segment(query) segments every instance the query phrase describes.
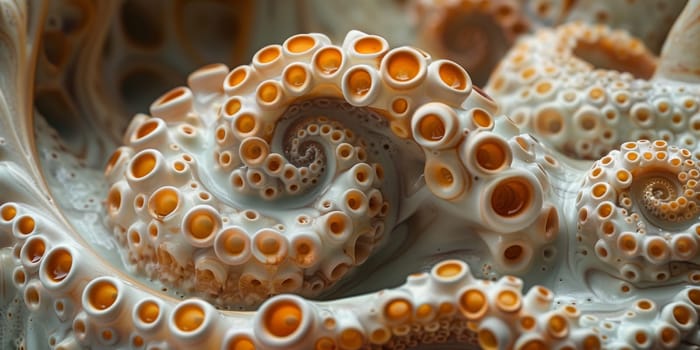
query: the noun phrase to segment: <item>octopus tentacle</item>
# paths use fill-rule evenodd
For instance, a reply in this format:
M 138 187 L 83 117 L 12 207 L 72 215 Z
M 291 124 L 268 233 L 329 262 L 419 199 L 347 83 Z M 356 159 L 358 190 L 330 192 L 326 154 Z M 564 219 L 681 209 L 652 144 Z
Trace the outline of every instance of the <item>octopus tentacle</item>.
M 698 219 L 700 215 L 700 196 L 698 196 L 700 169 L 689 151 L 668 145 L 665 141 L 659 140 L 654 142 L 642 141 L 624 143 L 620 149 L 613 151 L 595 163 L 584 179 L 576 201 L 578 235 L 582 242 L 592 248 L 599 259 L 616 268 L 623 277 L 631 281 L 664 281 L 671 278 L 669 263 L 674 262 L 698 263 Z
M 293 295 L 276 296 L 266 301 L 257 312 L 221 312 L 205 301 L 196 298 L 179 301 L 151 293 L 112 275 L 111 268 L 88 252 L 79 250 L 70 244 L 38 246 L 34 241 L 63 234 L 61 225 L 36 215 L 35 209 L 20 203 L 5 203 L 1 208 L 0 230 L 18 226 L 27 217 L 36 218 L 34 230 L 28 233 L 21 232 L 11 258 L 15 266 L 11 284 L 20 291 L 27 308 L 35 312 L 51 307 L 57 316 L 44 320 L 54 330 L 50 337 L 59 349 L 80 346 L 106 347 L 125 346 L 137 348 L 152 346 L 178 347 L 197 344 L 225 348 L 243 346 L 267 349 L 301 349 L 334 346 L 353 349 L 369 346 L 392 348 L 427 343 L 442 343 L 454 338 L 466 343 L 477 343 L 485 347 L 523 347 L 529 344 L 542 347 L 567 344 L 588 349 L 599 349 L 602 341 L 589 326 L 582 325 L 580 310 L 572 306 L 554 306 L 552 291 L 540 286 L 532 287 L 526 294 L 522 294 L 523 282 L 509 275 L 494 282 L 474 278 L 465 262 L 449 259 L 434 266 L 430 272 L 411 275 L 403 286 L 381 293 L 369 294 L 333 303 L 312 302 Z M 687 308 L 687 301 L 680 300 L 677 307 Z M 520 323 L 509 322 L 514 316 L 523 319 Z
M 453 59 L 472 73 L 473 78 L 477 85 L 481 86 L 487 82 L 489 73 L 495 68 L 501 58 L 515 41 L 518 36 L 529 31 L 533 25 L 533 18 L 529 18 L 524 10 L 525 5 L 519 2 L 506 0 L 492 1 L 442 1 L 422 0 L 413 2 L 413 9 L 417 30 L 418 42 L 429 51 L 437 56 Z
M 629 170 L 608 183 L 590 180 L 590 193 L 580 196 L 603 220 L 619 201 L 627 230 L 615 243 L 626 249 L 629 237 L 645 236 L 639 255 L 619 251 L 623 265 L 612 274 L 591 270 L 570 279 L 571 266 L 550 266 L 557 272 L 540 280 L 557 291 L 536 285 L 542 275 L 532 267 L 560 248 L 578 248 L 576 258 L 606 242 L 574 214 L 571 178 L 581 179 L 581 164 L 555 157 L 533 137 L 522 133 L 508 118 L 496 118 L 496 103 L 472 85 L 467 73 L 451 61 L 437 60 L 410 46 L 391 50 L 383 38 L 353 31 L 342 46 L 333 45 L 321 35 L 300 35 L 258 51 L 251 64 L 231 70 L 222 65 L 209 65 L 191 75 L 187 86 L 174 89 L 155 101 L 149 114 L 136 116 L 104 172 L 107 183 L 87 184 L 96 173 L 60 149 L 58 138 L 37 118 L 37 155 L 31 151 L 31 122 L 23 73 L 29 70 L 22 53 L 31 48 L 21 38 L 27 19 L 19 2 L 1 1 L 0 30 L 7 60 L 0 60 L 1 79 L 0 140 L 0 311 L 4 326 L 0 331 L 3 346 L 57 348 L 192 348 L 328 349 L 443 347 L 445 343 L 487 348 L 671 348 L 698 343 L 700 288 L 675 282 L 699 283 L 696 265 L 697 171 L 691 152 L 660 142 L 638 142 L 598 161 L 599 177 L 620 160 Z M 390 259 L 415 272 L 404 282 L 383 282 L 391 289 L 366 291 L 331 301 L 313 301 L 290 293 L 313 295 L 323 292 L 391 240 L 402 250 L 404 236 L 422 232 L 428 220 L 428 257 L 405 252 Z M 632 279 L 647 274 L 643 264 L 652 272 L 666 269 L 671 277 L 651 285 Z M 447 255 L 471 258 L 470 264 L 484 263 L 478 279 L 461 259 L 429 263 Z M 106 231 L 98 217 L 105 213 L 114 237 L 94 239 Z M 528 271 L 532 286 L 504 273 Z M 255 313 L 222 310 L 262 303 Z M 117 249 L 140 271 L 118 262 Z M 566 235 L 578 223 L 580 244 Z M 24 324 L 25 332 L 7 328 L 14 320 Z M 621 285 L 622 294 L 610 293 L 611 280 Z M 396 224 L 423 206 L 405 226 Z M 585 262 L 604 267 L 594 253 Z M 577 116 L 585 124 L 594 107 Z M 640 299 L 630 298 L 631 280 Z M 7 333 L 27 335 L 9 341 Z M 578 298 L 588 288 L 592 299 Z M 609 225 L 602 222 L 600 232 L 609 233 Z M 391 274 L 373 273 L 387 280 Z M 104 211 L 98 198 L 106 198 Z
M 222 313 L 200 299 L 175 300 L 155 295 L 110 275 L 110 268 L 97 258 L 89 265 L 90 254 L 65 243 L 40 249 L 32 242 L 44 236 L 63 235 L 60 224 L 53 224 L 44 217 L 36 216 L 35 209 L 20 203 L 5 203 L 1 209 L 0 228 L 17 227 L 23 218 L 32 217 L 36 228 L 18 240 L 12 258 L 15 265 L 12 283 L 21 293 L 28 308 L 37 312 L 48 307 L 54 309 L 56 316 L 45 320 L 55 331 L 49 336 L 59 349 L 80 346 L 114 347 L 122 345 L 138 348 L 153 346 L 177 347 L 201 344 L 223 348 L 244 346 L 267 349 L 292 349 L 338 347 L 351 349 L 366 346 L 393 348 L 423 344 L 440 344 L 452 339 L 485 347 L 546 348 L 565 346 L 586 349 L 599 349 L 602 345 L 601 335 L 638 345 L 657 342 L 667 347 L 677 346 L 692 331 L 700 304 L 700 288 L 688 287 L 676 294 L 674 301 L 660 308 L 650 299 L 633 300 L 636 311 L 619 327 L 589 315 L 573 305 L 555 306 L 553 292 L 542 286 L 533 286 L 524 294 L 522 280 L 508 275 L 495 282 L 474 278 L 465 262 L 450 259 L 437 264 L 428 272 L 410 276 L 404 285 L 394 289 L 330 303 L 319 303 L 288 295 L 274 297 L 265 302 L 257 313 L 248 312 Z
M 377 147 L 391 148 L 391 143 L 403 138 L 413 140 L 426 151 L 426 182 L 433 192 L 446 198 L 463 194 L 470 180 L 455 148 L 465 139 L 465 132 L 493 129 L 494 102 L 472 88 L 469 76 L 462 68 L 447 60 L 433 61 L 422 52 L 407 46 L 391 50 L 384 38 L 351 31 L 341 47 L 335 46 L 322 34 L 295 35 L 280 45 L 270 45 L 256 52 L 251 65 L 240 66 L 227 73 L 222 65 L 206 66 L 189 76 L 190 88 L 178 87 L 160 97 L 150 106 L 153 117 L 137 115 L 127 130 L 126 144 L 115 152 L 104 173 L 111 185 L 108 201 L 108 221 L 121 244 L 127 248 L 128 259 L 149 275 L 216 300 L 219 305 L 258 303 L 269 295 L 285 292 L 315 295 L 342 277 L 350 268 L 365 261 L 373 249 L 386 241 L 384 230 L 390 231 L 396 223 L 398 184 L 383 180 L 394 173 L 392 160 Z M 492 173 L 509 161 L 505 140 L 495 135 L 480 137 L 483 152 L 502 153 L 505 158 L 485 165 Z M 231 280 L 239 280 L 237 288 L 225 288 Z M 532 186 L 526 196 L 539 193 Z M 472 112 L 462 116 L 463 108 Z M 444 189 L 453 182 L 453 190 Z
M 602 26 L 592 26 L 579 23 L 570 23 L 554 29 L 543 29 L 519 43 L 513 48 L 490 78 L 487 91 L 499 100 L 504 110 L 519 126 L 565 154 L 581 159 L 598 159 L 624 142 L 642 139 L 662 139 L 673 145 L 690 149 L 697 156 L 699 151 L 696 141 L 699 95 L 694 87 L 660 79 L 650 80 L 656 68 L 657 60 L 639 40 L 625 33 Z
M 465 222 L 470 230 L 478 234 L 490 249 L 490 264 L 502 273 L 515 273 L 529 270 L 554 243 L 558 235 L 560 214 L 553 196 L 550 180 L 550 174 L 561 173 L 562 169 L 539 143 L 529 135 L 520 133 L 508 118 L 494 119 L 483 108 L 474 108 L 459 118 L 474 127 L 458 142 L 457 150 L 440 150 L 441 144 L 421 136 L 421 131 L 443 130 L 446 138 L 451 128 L 447 114 L 441 117 L 435 109 L 425 114 L 419 109 L 414 116 L 413 126 L 417 141 L 425 147 L 426 164 L 425 171 L 426 184 L 440 200 L 437 204 Z
M 176 283 L 186 283 L 188 276 L 194 277 L 196 291 L 219 297 L 219 303 L 258 303 L 270 294 L 286 292 L 317 293 L 344 275 L 351 266 L 364 262 L 377 242 L 373 239 L 380 227 L 391 226 L 390 196 L 383 185 L 385 166 L 370 160 L 375 157 L 365 142 L 336 119 L 343 114 L 353 114 L 362 121 L 380 123 L 382 118 L 374 112 L 354 107 L 331 97 L 294 101 L 293 97 L 309 94 L 317 75 L 312 73 L 308 63 L 316 51 L 325 46 L 318 56 L 327 65 L 337 57 L 326 57 L 339 52 L 322 35 L 299 35 L 280 45 L 267 46 L 255 55 L 252 66 L 241 66 L 228 74 L 221 65 L 205 67 L 189 76 L 190 86 L 200 89 L 176 88 L 157 100 L 150 109 L 155 118 L 135 118 L 130 128 L 134 136 L 117 154 L 136 154 L 128 161 L 108 165 L 107 176 L 127 171 L 126 179 L 116 178 L 110 193 L 110 213 L 114 223 L 135 222 L 130 228 L 116 226 L 116 233 L 128 230 L 136 236 L 147 236 L 146 227 L 155 239 L 138 241 L 155 259 L 146 259 L 131 248 L 130 258 L 144 270 Z M 147 178 L 158 172 L 160 164 L 171 164 L 171 183 L 146 183 Z M 148 208 L 134 214 L 129 206 L 133 193 L 143 193 Z M 291 209 L 286 215 L 267 208 L 271 200 Z M 157 233 L 181 231 L 182 238 L 169 238 Z M 236 288 L 225 288 L 228 279 L 241 278 Z M 144 148 L 169 144 L 171 148 L 158 151 Z M 293 209 L 300 200 L 308 205 L 307 209 Z M 257 86 L 250 76 L 256 76 L 262 82 Z M 213 127 L 214 133 L 205 132 L 204 126 Z M 221 106 L 216 110 L 206 109 L 211 104 Z M 282 81 L 264 80 L 275 76 Z M 211 175 L 204 168 L 214 168 Z
M 507 52 L 519 37 L 539 28 L 563 25 L 571 22 L 578 21 L 592 25 L 603 25 L 623 30 L 638 38 L 654 53 L 658 53 L 673 22 L 685 5 L 684 1 L 667 2 L 662 0 L 639 2 L 621 0 L 585 2 L 541 0 L 520 1 L 502 0 L 491 1 L 475 0 L 452 0 L 448 1 L 419 0 L 411 2 L 412 15 L 418 43 L 432 54 L 454 60 L 471 72 L 473 80 L 480 86 L 486 84 L 489 75 L 496 68 Z M 690 39 L 684 47 L 694 44 Z M 643 21 L 636 20 L 644 17 Z
M 669 2 L 660 0 L 643 2 L 617 1 L 598 1 L 578 2 L 543 0 L 527 1 L 529 13 L 538 21 L 548 26 L 560 25 L 568 22 L 579 21 L 591 24 L 600 24 L 626 31 L 643 41 L 653 52 L 658 53 L 671 27 L 685 5 L 685 1 Z M 643 21 L 637 20 L 643 17 Z
M 438 200 L 438 205 L 448 209 L 482 237 L 493 259 L 496 274 L 530 270 L 557 238 L 559 215 L 550 191 L 549 172 L 561 170 L 537 141 L 520 133 L 508 119 L 494 119 L 498 107 L 490 97 L 473 86 L 465 70 L 449 60 L 433 60 L 420 50 L 408 47 L 390 48 L 384 38 L 351 31 L 339 48 L 321 34 L 295 35 L 280 45 L 269 45 L 256 52 L 250 65 L 239 66 L 227 73 L 222 66 L 207 66 L 190 75 L 190 85 L 206 87 L 201 91 L 179 86 L 153 102 L 150 116 L 137 116 L 127 131 L 127 144 L 118 151 L 114 164 L 108 164 L 106 175 L 112 182 L 109 222 L 116 236 L 136 237 L 125 244 L 130 261 L 152 276 L 223 305 L 259 303 L 269 295 L 291 292 L 308 296 L 324 291 L 381 245 L 397 221 L 392 202 L 400 188 L 383 180 L 395 165 L 377 149 L 378 137 L 412 141 L 423 150 L 425 184 Z

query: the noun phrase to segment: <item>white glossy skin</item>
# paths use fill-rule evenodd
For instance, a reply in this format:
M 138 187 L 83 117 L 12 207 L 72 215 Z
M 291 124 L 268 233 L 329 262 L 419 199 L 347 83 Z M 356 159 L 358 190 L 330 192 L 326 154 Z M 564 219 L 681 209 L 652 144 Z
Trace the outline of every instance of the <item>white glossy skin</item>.
M 138 115 L 127 130 L 127 145 L 116 150 L 107 167 L 109 224 L 121 245 L 128 246 L 128 260 L 152 276 L 189 292 L 194 291 L 222 306 L 259 303 L 269 295 L 291 292 L 309 296 L 329 288 L 352 266 L 362 264 L 376 247 L 384 245 L 398 217 L 411 216 L 411 210 L 398 213 L 392 204 L 407 196 L 396 179 L 408 165 L 392 161 L 386 153 L 409 154 L 418 144 L 425 153 L 425 176 L 428 189 L 456 214 L 475 201 L 491 201 L 496 206 L 460 215 L 482 235 L 494 257 L 498 271 L 527 271 L 541 247 L 554 241 L 558 228 L 558 214 L 548 199 L 549 187 L 542 164 L 553 168 L 533 141 L 506 124 L 497 127 L 507 138 L 494 133 L 493 102 L 474 89 L 466 73 L 452 62 L 432 59 L 407 46 L 389 51 L 385 39 L 351 31 L 341 47 L 333 46 L 323 35 L 300 35 L 259 50 L 250 66 L 239 66 L 227 74 L 224 66 L 208 66 L 190 75 L 189 88 L 176 88 L 154 102 L 150 109 L 155 118 Z
M 504 113 L 508 115 L 522 128 L 532 133 L 554 148 L 572 157 L 582 159 L 598 159 L 624 142 L 639 139 L 662 139 L 673 145 L 689 149 L 697 158 L 700 152 L 697 136 L 700 129 L 697 112 L 700 104 L 700 93 L 696 85 L 663 77 L 662 72 L 651 79 L 657 65 L 656 59 L 638 40 L 621 31 L 616 31 L 606 27 L 572 23 L 553 29 L 544 29 L 523 39 L 506 57 L 491 77 L 486 90 L 500 101 Z M 673 55 L 667 55 L 661 66 Z M 622 73 L 614 69 L 623 69 Z
M 415 92 L 423 106 L 412 105 L 414 116 L 404 121 L 406 129 L 394 128 L 393 133 L 410 130 L 414 139 L 400 147 L 416 147 L 413 141 L 425 149 L 426 161 L 419 161 L 417 173 L 425 172 L 427 185 L 405 185 L 399 189 L 402 208 L 398 223 L 415 211 L 409 222 L 416 227 L 399 226 L 386 235 L 396 240 L 385 247 L 389 253 L 405 232 L 419 242 L 393 259 L 387 270 L 374 273 L 393 280 L 405 270 L 419 271 L 437 259 L 434 246 L 454 249 L 473 247 L 480 236 L 492 248 L 508 237 L 526 240 L 521 246 L 537 253 L 523 265 L 510 263 L 498 247 L 473 263 L 473 274 L 464 262 L 448 260 L 409 277 L 404 285 L 377 293 L 378 286 L 358 297 L 316 302 L 286 295 L 269 298 L 257 312 L 221 311 L 197 298 L 181 300 L 161 291 L 160 286 L 127 269 L 106 252 L 117 243 L 100 232 L 100 200 L 109 196 L 98 172 L 85 168 L 69 153 L 61 152 L 54 133 L 38 118 L 38 139 L 33 136 L 29 106 L 32 59 L 33 36 L 24 39 L 25 7 L 20 3 L 0 2 L 3 9 L 0 27 L 8 41 L 8 59 L 0 61 L 2 92 L 2 158 L 1 257 L 3 305 L 14 312 L 2 328 L 12 333 L 14 320 L 24 324 L 23 337 L 15 337 L 18 347 L 76 349 L 89 344 L 94 348 L 223 348 L 253 344 L 258 348 L 300 348 L 331 346 L 350 349 L 370 346 L 393 348 L 429 346 L 436 343 L 470 344 L 485 347 L 529 347 L 620 348 L 624 346 L 677 348 L 681 344 L 698 344 L 697 311 L 700 306 L 700 289 L 671 283 L 653 288 L 639 288 L 605 273 L 604 265 L 573 238 L 576 222 L 574 185 L 583 179 L 590 164 L 576 163 L 555 155 L 516 129 L 505 117 L 494 118 L 491 102 L 476 91 L 458 91 L 457 97 L 440 88 L 439 74 L 427 73 L 424 80 L 434 84 L 427 94 Z M 493 219 L 493 202 L 498 208 L 515 209 L 494 198 L 494 185 L 516 180 L 533 188 L 527 207 L 512 218 Z M 460 136 L 435 140 L 420 135 L 451 135 L 433 130 L 434 114 L 448 127 L 452 116 Z M 503 150 L 504 157 L 479 155 L 476 151 L 484 138 Z M 521 279 L 498 275 L 512 271 L 525 276 L 529 286 L 544 280 L 553 290 L 532 286 L 523 296 Z M 539 268 L 549 267 L 560 281 L 542 279 Z M 552 227 L 551 206 L 559 222 L 555 238 L 547 233 Z M 546 238 L 555 239 L 557 254 L 545 253 Z M 471 186 L 445 186 L 444 169 L 450 172 L 448 184 L 468 181 Z M 481 106 L 489 118 L 474 117 L 474 106 Z M 433 99 L 443 100 L 434 113 L 424 113 L 434 107 Z M 389 99 L 368 102 L 389 105 Z M 382 282 L 375 285 L 389 287 L 396 282 Z M 389 84 L 390 78 L 382 75 L 380 82 Z M 452 253 L 465 259 L 475 255 Z M 513 227 L 528 227 L 523 233 Z M 518 192 L 518 186 L 506 188 Z

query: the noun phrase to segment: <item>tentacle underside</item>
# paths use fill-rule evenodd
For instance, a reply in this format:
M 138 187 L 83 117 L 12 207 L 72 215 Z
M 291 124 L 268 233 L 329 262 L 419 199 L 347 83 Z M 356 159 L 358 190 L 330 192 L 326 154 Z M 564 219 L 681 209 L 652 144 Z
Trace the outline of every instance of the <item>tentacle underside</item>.
M 130 59 L 160 54 L 156 47 L 186 41 L 188 60 L 205 60 L 212 52 L 196 55 L 198 42 L 178 30 L 135 43 L 139 11 L 154 11 L 154 4 L 76 1 L 61 11 L 70 14 L 77 8 L 92 16 L 49 17 L 44 33 L 40 27 L 47 4 L 0 0 L 0 171 L 0 343 L 3 347 L 69 349 L 183 349 L 197 347 L 220 349 L 386 349 L 462 347 L 492 349 L 670 349 L 699 346 L 700 278 L 700 166 L 698 162 L 698 93 L 692 76 L 678 77 L 677 70 L 695 61 L 672 55 L 680 45 L 691 49 L 698 0 L 690 0 L 659 61 L 637 38 L 605 27 L 577 22 L 540 30 L 518 42 L 492 75 L 485 93 L 461 65 L 411 46 L 393 47 L 381 36 L 351 30 L 340 44 L 321 33 L 298 34 L 255 51 L 249 65 L 208 64 L 191 73 L 185 85 L 165 92 L 126 125 L 110 114 L 118 109 L 108 86 L 76 83 L 72 75 L 83 66 L 87 77 L 110 76 L 98 67 L 130 66 Z M 443 5 L 416 1 L 426 24 L 437 18 L 447 21 L 423 34 L 424 41 L 455 30 L 466 35 L 446 42 L 454 55 L 467 48 L 466 66 L 487 67 L 520 35 L 541 24 L 535 15 L 586 7 L 570 3 L 562 9 L 540 0 L 518 4 L 503 0 L 480 3 L 459 0 Z M 240 2 L 240 13 L 284 18 L 266 3 Z M 222 4 L 175 2 L 162 11 L 202 11 L 227 7 Z M 376 283 L 399 267 L 416 270 L 400 283 Z M 231 17 L 246 37 L 262 36 L 242 14 Z M 113 142 L 120 143 L 99 175 L 92 166 Z M 476 22 L 502 30 L 477 29 L 505 40 L 492 42 L 472 34 Z M 116 31 L 109 24 L 92 22 L 96 16 L 122 15 Z M 227 55 L 240 59 L 248 42 L 230 45 Z M 46 46 L 37 54 L 38 36 L 66 46 Z M 36 63 L 35 95 L 26 80 Z M 472 76 L 484 82 L 491 69 L 477 69 Z M 120 57 L 118 49 L 131 45 L 140 49 Z M 71 51 L 82 40 L 103 42 Z M 129 97 L 128 84 L 119 81 L 121 98 Z M 77 130 L 95 129 L 95 135 L 70 136 Z M 99 116 L 82 124 L 77 112 Z M 163 29 L 167 21 L 148 24 Z M 33 98 L 37 116 L 28 110 Z

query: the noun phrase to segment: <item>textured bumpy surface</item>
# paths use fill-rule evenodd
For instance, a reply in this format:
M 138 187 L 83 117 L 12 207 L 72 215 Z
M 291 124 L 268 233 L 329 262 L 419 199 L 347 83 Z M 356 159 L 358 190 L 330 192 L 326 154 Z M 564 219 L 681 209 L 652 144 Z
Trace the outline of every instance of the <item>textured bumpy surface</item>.
M 668 263 L 699 265 L 697 237 L 700 233 L 698 218 L 700 211 L 700 167 L 689 151 L 672 146 L 661 140 L 652 142 L 644 141 L 624 143 L 619 150 L 615 150 L 595 163 L 584 179 L 581 189 L 577 197 L 578 227 L 579 240 L 593 247 L 597 258 L 616 267 L 628 281 L 665 281 L 670 277 L 669 272 L 678 274 L 679 266 L 670 267 Z M 697 270 L 691 268 L 686 280 L 692 282 L 700 278 Z
M 696 87 L 669 81 L 649 81 L 656 67 L 656 60 L 638 40 L 621 31 L 614 31 L 606 27 L 573 23 L 554 29 L 544 29 L 522 41 L 508 54 L 490 79 L 486 90 L 499 100 L 504 112 L 520 127 L 533 133 L 547 143 L 565 154 L 584 159 L 598 159 L 625 141 L 643 139 L 661 139 L 680 147 L 689 148 L 697 158 L 700 153 L 697 137 L 700 132 L 700 119 L 697 113 L 700 97 Z
M 510 271 L 524 271 L 544 245 L 554 242 L 558 228 L 558 212 L 548 200 L 549 187 L 544 168 L 556 165 L 527 135 L 517 136 L 517 129 L 504 123 L 505 136 L 494 133 L 493 102 L 472 87 L 466 71 L 450 61 L 432 59 L 414 48 L 404 47 L 391 50 L 383 38 L 352 31 L 340 48 L 321 35 L 297 35 L 280 45 L 267 46 L 256 53 L 251 64 L 228 71 L 224 66 L 207 66 L 191 74 L 188 87 L 176 88 L 155 101 L 151 108 L 152 117 L 137 115 L 124 136 L 128 143 L 113 154 L 105 172 L 111 187 L 108 197 L 109 221 L 119 242 L 129 249 L 129 260 L 154 277 L 189 291 L 195 290 L 214 298 L 220 306 L 259 303 L 269 295 L 290 292 L 313 295 L 329 287 L 355 265 L 362 264 L 395 228 L 397 211 L 391 207 L 402 195 L 395 163 L 387 156 L 417 144 L 425 153 L 425 181 L 429 190 L 483 235 L 499 269 Z M 482 199 L 492 204 L 472 212 L 463 212 L 463 208 Z
M 89 113 L 114 112 L 113 93 L 89 88 L 105 77 L 98 67 L 121 58 L 180 52 L 183 34 L 132 46 L 149 37 L 131 31 L 158 3 L 72 1 L 68 7 L 0 0 L 0 337 L 0 348 L 37 349 L 394 349 L 418 348 L 549 349 L 690 349 L 700 346 L 700 258 L 700 172 L 696 143 L 697 105 L 695 60 L 672 55 L 681 46 L 692 48 L 695 42 L 688 38 L 700 1 L 692 0 L 658 61 L 634 38 L 608 29 L 578 23 L 543 31 L 519 43 L 490 81 L 499 101 L 479 90 L 462 66 L 410 46 L 393 47 L 381 36 L 351 30 L 338 45 L 323 34 L 298 34 L 254 52 L 250 63 L 233 68 L 213 63 L 191 72 L 185 85 L 165 92 L 127 124 L 105 113 L 90 120 Z M 164 12 L 180 9 L 212 14 L 229 7 L 207 1 L 162 3 Z M 239 11 L 254 16 L 281 16 L 266 4 L 239 2 Z M 83 110 L 91 124 L 61 123 L 62 112 Z M 123 15 L 115 29 L 98 19 L 116 12 Z M 103 138 L 124 131 L 118 148 Z M 205 47 L 181 51 L 196 56 L 212 53 Z M 591 67 L 621 69 L 651 80 L 635 80 L 631 74 Z M 140 92 L 137 84 L 124 91 L 129 97 Z M 596 161 L 576 160 L 559 152 Z

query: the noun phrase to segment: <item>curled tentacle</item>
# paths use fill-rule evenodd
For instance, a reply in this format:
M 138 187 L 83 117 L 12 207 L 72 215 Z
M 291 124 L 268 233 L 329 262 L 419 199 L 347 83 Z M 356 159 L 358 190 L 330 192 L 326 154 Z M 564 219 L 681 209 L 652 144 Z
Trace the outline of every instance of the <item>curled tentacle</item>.
M 690 149 L 696 156 L 700 154 L 700 149 L 696 140 L 700 126 L 697 113 L 700 102 L 700 95 L 694 87 L 668 80 L 650 79 L 657 66 L 656 57 L 637 39 L 624 32 L 605 27 L 571 23 L 555 29 L 544 29 L 527 38 L 514 47 L 491 77 L 486 91 L 499 100 L 505 114 L 510 116 L 519 126 L 565 154 L 582 159 L 597 159 L 626 141 L 663 139 L 672 145 Z
M 425 182 L 431 192 L 485 238 L 498 271 L 525 271 L 557 235 L 550 222 L 559 217 L 549 199 L 545 155 L 534 140 L 522 135 L 506 120 L 495 122 L 496 103 L 473 86 L 467 72 L 449 60 L 433 60 L 409 46 L 390 50 L 384 38 L 351 31 L 341 47 L 331 45 L 325 36 L 314 34 L 293 36 L 282 45 L 269 45 L 256 53 L 251 64 L 233 69 L 228 75 L 193 73 L 194 86 L 210 86 L 201 79 L 220 81 L 223 92 L 199 91 L 180 86 L 161 96 L 150 108 L 155 117 L 137 116 L 128 130 L 127 145 L 120 149 L 105 173 L 113 182 L 109 197 L 109 221 L 118 237 L 128 230 L 127 258 L 148 274 L 221 303 L 258 303 L 270 295 L 289 292 L 312 296 L 328 288 L 383 243 L 395 224 L 400 188 L 395 181 L 383 181 L 396 165 L 389 152 L 393 142 L 407 148 L 419 146 L 425 155 Z M 513 235 L 525 231 L 527 238 Z M 478 210 L 464 209 L 473 204 Z
M 296 35 L 281 45 L 270 45 L 256 52 L 250 65 L 239 66 L 226 75 L 219 73 L 221 66 L 208 66 L 190 75 L 190 87 L 177 87 L 156 100 L 151 107 L 153 117 L 137 116 L 127 130 L 126 144 L 115 153 L 105 172 L 112 185 L 108 197 L 108 220 L 118 238 L 123 236 L 129 261 L 152 276 L 204 296 L 219 304 L 258 303 L 268 296 L 284 292 L 315 295 L 331 286 L 354 266 L 363 263 L 386 239 L 396 222 L 401 184 L 393 180 L 395 163 L 403 161 L 392 155 L 394 147 L 415 148 L 416 143 L 427 152 L 428 184 L 436 195 L 446 191 L 440 187 L 447 182 L 460 182 L 448 197 L 467 191 L 470 178 L 458 154 L 457 147 L 465 138 L 465 130 L 493 129 L 494 102 L 473 89 L 468 74 L 455 63 L 445 60 L 433 61 L 421 51 L 406 46 L 391 50 L 384 38 L 351 31 L 341 47 L 333 45 L 321 34 Z M 493 136 L 480 138 L 476 146 L 487 172 L 510 163 L 505 140 Z M 502 154 L 503 159 L 483 160 L 493 153 Z
M 625 142 L 620 149 L 613 151 L 595 163 L 584 179 L 576 202 L 578 235 L 584 243 L 592 247 L 598 258 L 617 268 L 620 275 L 631 281 L 664 281 L 671 278 L 669 263 L 674 262 L 698 263 L 698 237 L 700 210 L 700 168 L 688 150 L 670 146 L 664 140 L 652 141 Z
M 423 0 L 413 3 L 419 36 L 418 41 L 432 54 L 454 60 L 469 71 L 477 85 L 482 86 L 486 83 L 489 74 L 514 42 L 518 36 L 530 30 L 533 24 L 532 19 L 527 16 L 524 5 L 519 2 L 507 0 L 489 1 L 442 1 Z
M 221 88 L 227 69 L 213 65 L 191 76 L 190 91 L 180 87 L 157 101 L 152 112 L 156 117 L 138 116 L 127 133 L 127 145 L 116 152 L 106 171 L 111 183 L 125 180 L 106 195 L 109 220 L 124 223 L 113 227 L 116 241 L 125 247 L 131 261 L 152 261 L 151 272 L 172 286 L 195 291 L 224 305 L 253 304 L 275 294 L 324 289 L 362 261 L 393 231 L 395 171 L 380 155 L 374 136 L 358 129 L 348 114 L 366 124 L 392 128 L 393 136 L 414 140 L 431 161 L 433 193 L 482 237 L 506 270 L 519 271 L 531 265 L 539 247 L 558 233 L 559 209 L 553 205 L 559 178 L 553 177 L 557 164 L 533 138 L 519 134 L 507 120 L 493 121 L 493 102 L 473 88 L 466 73 L 449 61 L 433 61 L 409 47 L 390 51 L 382 38 L 353 33 L 342 48 L 320 44 L 309 35 L 261 50 L 252 65 L 239 71 L 256 77 L 252 81 L 240 76 L 241 92 L 232 83 Z M 31 322 L 52 348 L 136 348 L 357 348 L 373 346 L 397 348 L 456 342 L 506 348 L 576 348 L 676 346 L 696 342 L 700 289 L 693 287 L 655 295 L 666 305 L 657 307 L 653 301 L 613 299 L 599 323 L 589 306 L 560 305 L 564 295 L 536 285 L 523 294 L 523 281 L 511 276 L 486 280 L 473 277 L 463 261 L 451 260 L 438 264 L 428 273 L 415 273 L 400 287 L 330 302 L 316 302 L 289 295 L 272 297 L 255 313 L 218 311 L 200 299 L 177 300 L 153 289 L 153 284 L 118 268 L 76 230 L 87 230 L 64 219 L 41 181 L 24 171 L 27 163 L 3 162 L 1 182 L 6 197 L 0 209 L 2 238 L 3 292 L 20 295 L 8 304 L 20 304 L 32 312 Z M 641 185 L 639 195 L 628 198 L 645 208 L 640 216 L 683 228 L 688 221 L 670 219 L 686 212 L 672 204 L 685 187 L 675 185 L 671 177 L 654 175 Z M 216 112 L 224 105 L 226 91 L 240 98 L 241 118 L 226 124 Z M 3 129 L 3 159 L 26 159 L 14 136 Z M 325 75 L 321 84 L 311 84 L 303 65 L 316 62 L 312 53 L 326 49 L 318 61 Z M 317 185 L 283 188 L 285 168 Z M 327 123 L 347 139 L 314 135 L 314 124 Z M 694 249 L 687 235 L 674 235 L 680 253 L 690 256 Z M 648 252 L 664 257 L 663 241 L 655 236 L 646 243 Z M 643 269 L 630 263 L 621 270 L 640 274 Z M 16 119 L 3 113 L 2 122 L 17 127 Z M 2 10 L 1 20 L 22 19 Z M 218 144 L 217 128 L 230 127 Z M 671 206 L 671 211 L 653 209 L 656 202 Z M 10 133 L 32 134 L 21 128 L 8 128 Z M 689 273 L 689 282 L 698 283 L 698 272 Z M 554 285 L 566 294 L 569 282 Z M 240 175 L 240 190 L 229 179 Z M 280 51 L 291 63 L 275 60 Z M 335 234 L 321 237 L 318 230 Z

